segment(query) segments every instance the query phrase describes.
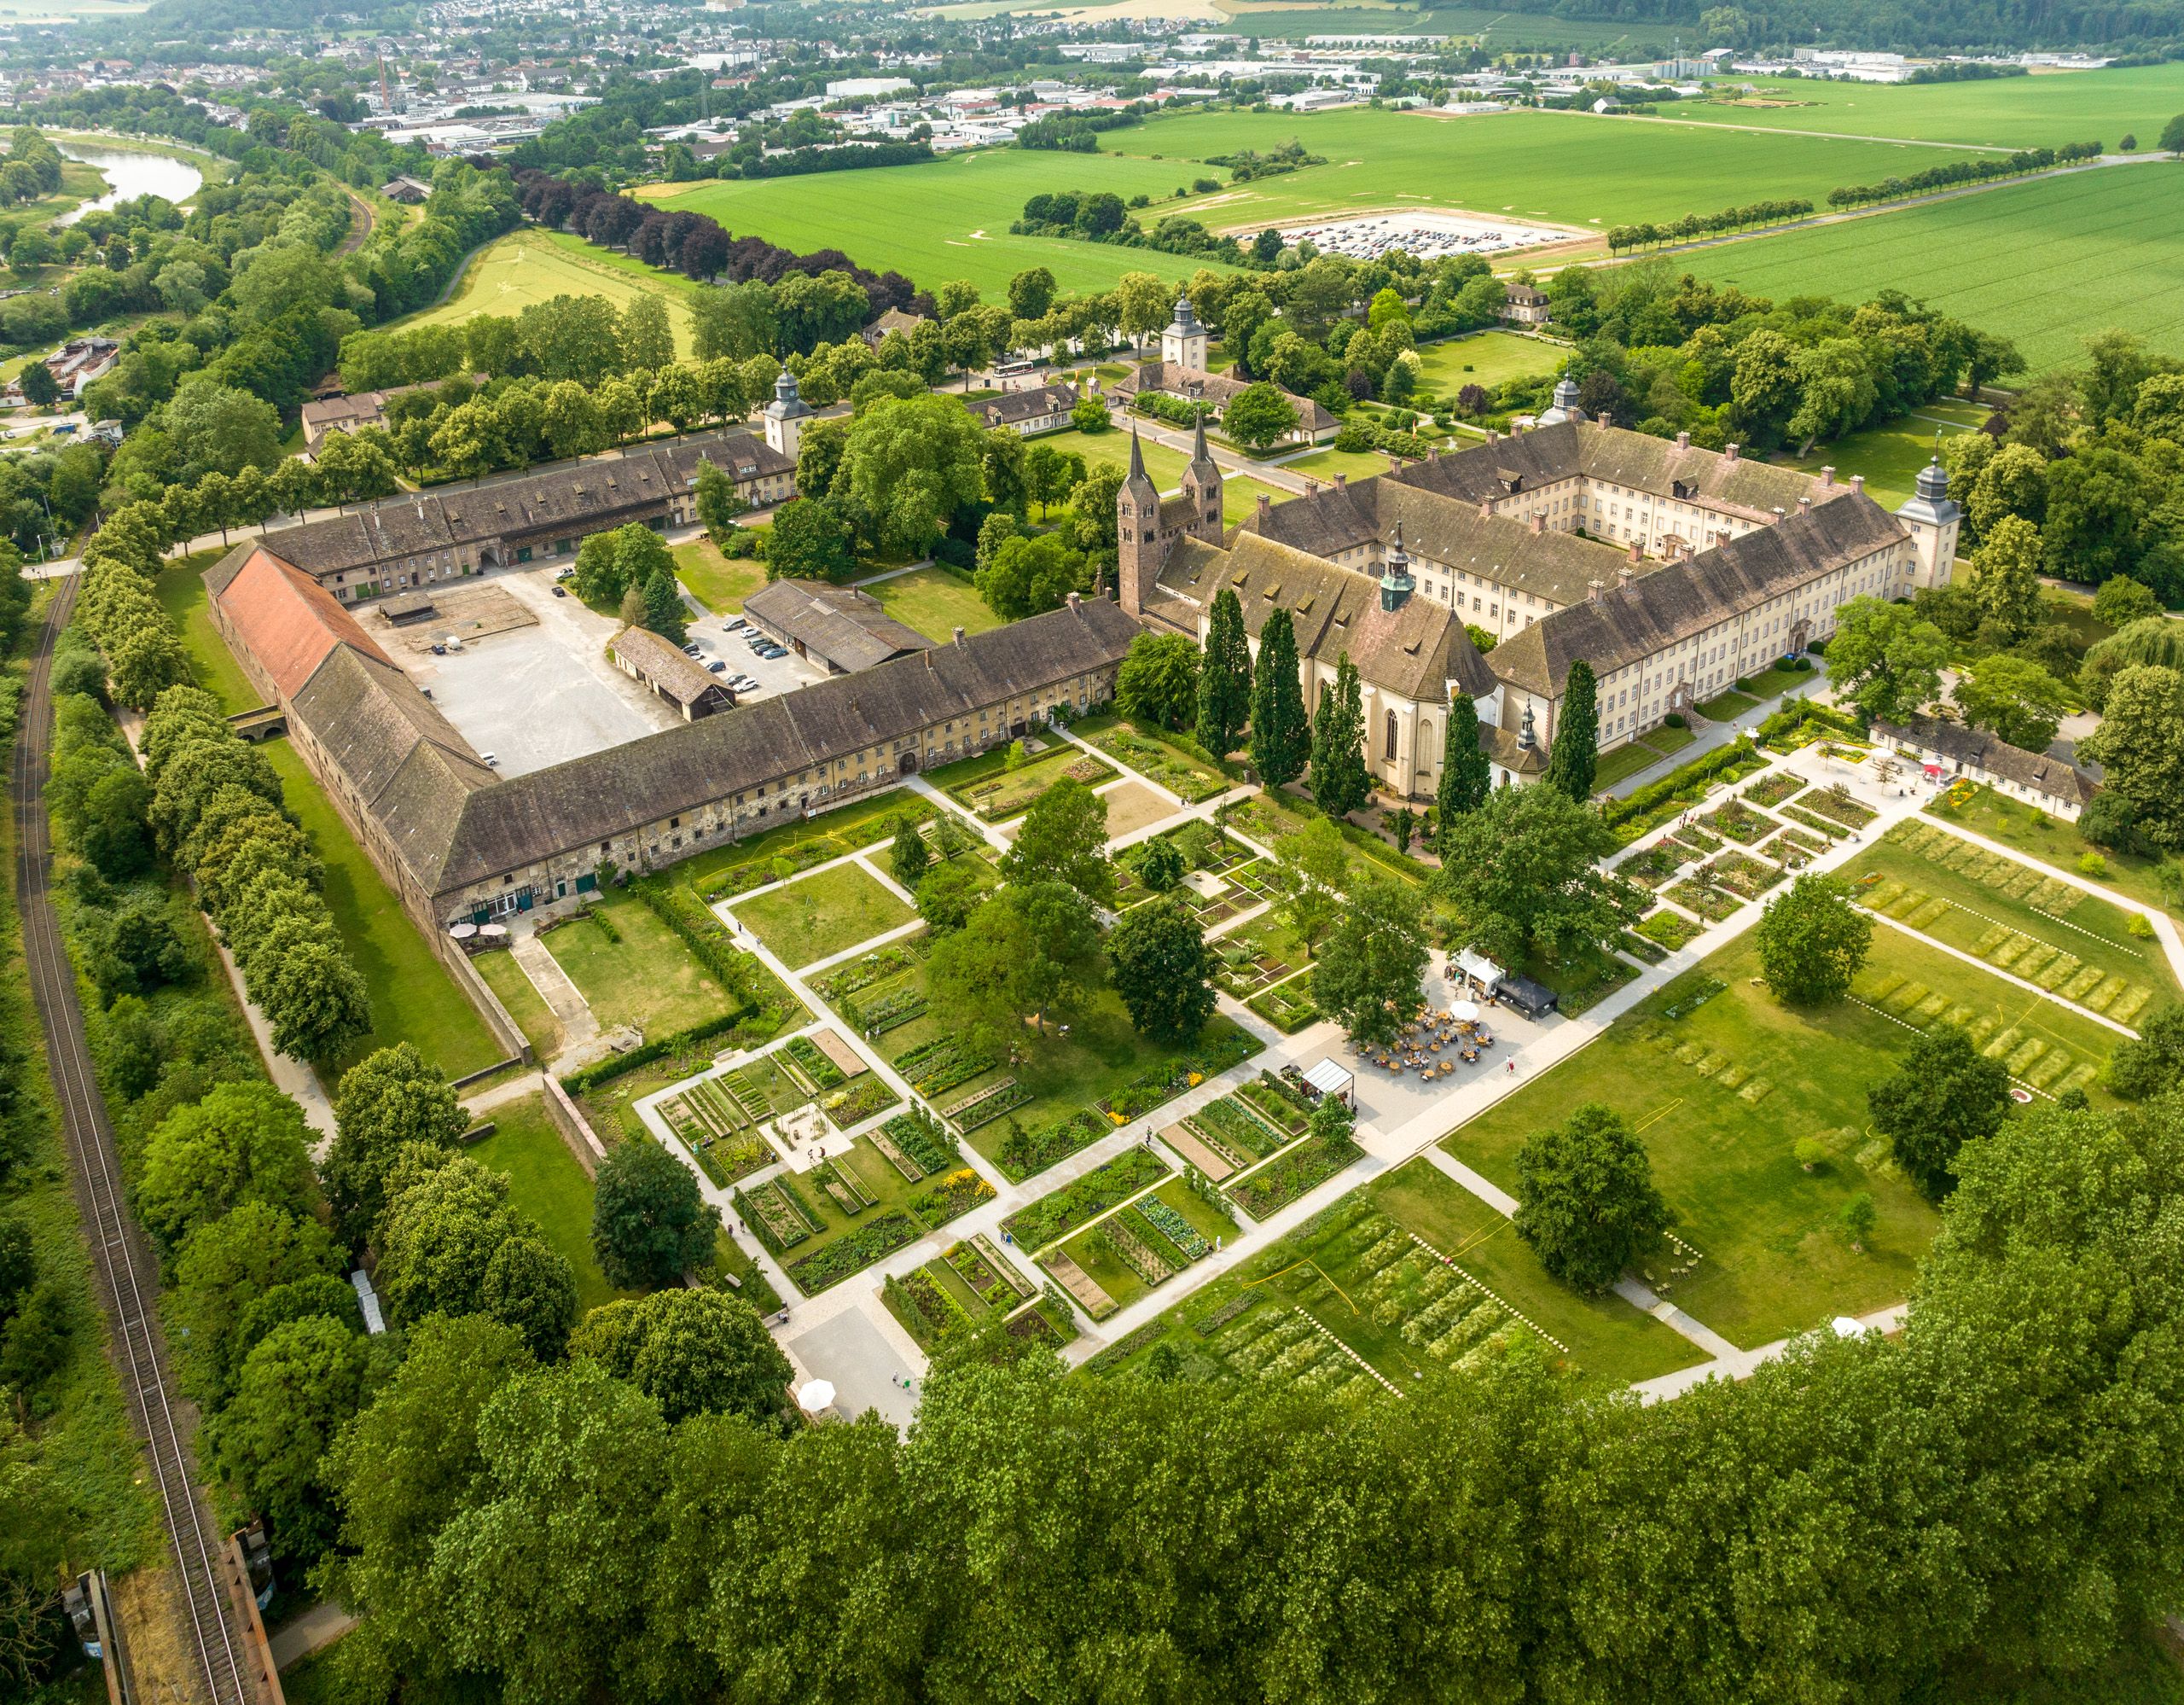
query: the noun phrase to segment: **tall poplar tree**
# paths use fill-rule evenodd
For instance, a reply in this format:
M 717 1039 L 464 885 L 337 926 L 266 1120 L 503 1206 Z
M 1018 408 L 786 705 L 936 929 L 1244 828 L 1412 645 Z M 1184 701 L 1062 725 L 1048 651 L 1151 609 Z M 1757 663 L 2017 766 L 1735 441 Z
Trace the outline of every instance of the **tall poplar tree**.
M 1589 664 L 1580 658 L 1571 664 L 1565 680 L 1565 692 L 1544 779 L 1581 804 L 1591 798 L 1598 765 L 1598 720 L 1595 677 Z
M 1237 744 L 1251 712 L 1253 694 L 1252 660 L 1240 602 L 1233 589 L 1223 588 L 1216 596 L 1211 611 L 1199 680 L 1196 736 L 1199 743 L 1218 756 L 1226 756 Z
M 1370 797 L 1370 781 L 1363 759 L 1364 731 L 1360 677 L 1346 652 L 1339 657 L 1336 680 L 1321 697 L 1314 722 L 1310 780 L 1315 800 L 1329 815 L 1340 818 L 1362 807 Z
M 1310 730 L 1304 707 L 1293 627 L 1287 611 L 1277 608 L 1268 617 L 1260 635 L 1261 649 L 1251 697 L 1251 759 L 1263 784 L 1273 788 L 1293 780 L 1304 771 L 1310 744 Z
M 1450 701 L 1446 719 L 1442 770 L 1436 797 L 1436 852 L 1439 851 L 1454 823 L 1484 804 L 1491 786 L 1491 768 L 1481 745 L 1476 707 L 1472 700 L 1460 693 Z

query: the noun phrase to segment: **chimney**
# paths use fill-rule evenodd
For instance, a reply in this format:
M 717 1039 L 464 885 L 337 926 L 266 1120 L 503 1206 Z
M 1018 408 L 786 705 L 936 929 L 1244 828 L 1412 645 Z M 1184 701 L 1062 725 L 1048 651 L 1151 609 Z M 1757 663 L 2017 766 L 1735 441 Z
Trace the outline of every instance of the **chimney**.
M 1851 488 L 1854 493 L 1862 493 L 1864 489 L 1864 478 L 1862 474 L 1852 474 L 1850 480 Z
M 1824 490 L 1833 487 L 1835 470 L 1833 465 L 1824 465 L 1820 471 L 1820 485 Z
M 1266 493 L 1263 492 L 1257 495 L 1256 517 L 1263 528 L 1270 518 L 1270 498 Z
M 1487 431 L 1487 443 L 1491 444 L 1498 442 L 1501 435 L 1498 430 L 1489 428 Z
M 1619 588 L 1629 588 L 1635 579 L 1635 570 L 1629 562 L 1618 566 L 1618 584 Z
M 1809 514 L 1812 507 L 1811 498 L 1808 495 L 1801 495 L 1798 500 L 1798 510 L 1802 515 Z
M 1687 431 L 1679 431 L 1676 439 L 1676 447 L 1680 450 L 1687 450 L 1689 446 L 1689 434 Z
M 1082 602 L 1080 594 L 1073 590 L 1066 594 L 1066 607 L 1073 612 L 1080 609 Z
M 1531 516 L 1531 530 L 1536 535 L 1542 534 L 1545 530 L 1545 511 L 1535 510 Z
M 1439 447 L 1436 445 L 1428 447 L 1426 460 L 1430 463 L 1438 463 L 1441 457 L 1441 451 Z
M 1588 582 L 1588 596 L 1589 601 L 1598 604 L 1601 601 L 1605 589 L 1604 583 L 1595 577 Z
M 956 646 L 961 647 L 966 643 L 966 635 L 964 628 L 959 626 L 954 628 L 953 632 L 954 642 Z
M 1478 512 L 1481 518 L 1490 518 L 1494 512 L 1491 499 L 1481 498 L 1478 506 Z
M 1728 462 L 1734 463 L 1739 459 L 1740 447 L 1736 443 L 1731 443 L 1725 446 L 1724 457 Z
M 1333 474 L 1333 485 L 1337 492 L 1346 492 L 1346 473 L 1338 472 Z
M 1638 564 L 1642 559 L 1641 545 L 1639 540 L 1634 539 L 1629 543 L 1627 555 L 1629 563 L 1632 565 Z

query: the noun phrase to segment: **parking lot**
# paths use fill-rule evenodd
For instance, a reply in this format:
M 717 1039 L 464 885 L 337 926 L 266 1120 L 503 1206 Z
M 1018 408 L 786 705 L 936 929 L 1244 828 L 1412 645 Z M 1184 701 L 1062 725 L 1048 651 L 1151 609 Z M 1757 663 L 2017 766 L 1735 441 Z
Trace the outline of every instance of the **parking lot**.
M 772 660 L 759 657 L 746 641 L 747 628 L 728 631 L 723 625 L 729 618 L 708 614 L 693 618 L 689 630 L 690 641 L 700 647 L 707 663 L 719 658 L 727 663 L 726 677 L 745 674 L 760 683 L 759 691 L 739 695 L 745 701 L 754 701 L 777 695 L 825 678 L 824 670 L 791 653 Z

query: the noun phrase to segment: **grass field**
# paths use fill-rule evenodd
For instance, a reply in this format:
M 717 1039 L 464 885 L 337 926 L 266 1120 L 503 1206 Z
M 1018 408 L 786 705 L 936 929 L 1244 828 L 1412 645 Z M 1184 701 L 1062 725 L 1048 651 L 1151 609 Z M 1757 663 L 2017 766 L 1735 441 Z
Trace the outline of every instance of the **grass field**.
M 429 323 L 459 324 L 481 313 L 515 316 L 526 306 L 563 294 L 605 296 L 619 307 L 643 294 L 659 294 L 667 302 L 678 354 L 687 358 L 694 348 L 687 297 L 697 287 L 690 281 L 648 267 L 631 258 L 594 247 L 571 235 L 527 228 L 516 230 L 489 245 L 473 259 L 453 294 L 444 304 L 390 324 L 390 329 Z
M 540 1093 L 496 1106 L 490 1114 L 496 1131 L 467 1151 L 484 1166 L 509 1177 L 509 1202 L 537 1221 L 547 1242 L 569 1261 L 574 1274 L 579 1313 L 633 1293 L 616 1291 L 600 1270 L 591 1243 L 593 1185 L 549 1120 Z
M 1031 195 L 1066 188 L 1167 198 L 1199 173 L 1187 162 L 1011 149 L 972 151 L 932 162 L 802 177 L 700 184 L 659 205 L 709 214 L 737 234 L 751 233 L 799 250 L 837 247 L 874 270 L 899 269 L 926 289 L 959 277 L 974 282 L 991 301 L 1001 300 L 1011 276 L 1033 265 L 1049 267 L 1065 292 L 1111 289 L 1126 271 L 1148 271 L 1174 281 L 1188 277 L 1203 263 L 1151 250 L 1008 233 Z M 1140 217 L 1155 220 L 1167 207 L 1141 210 Z
M 1490 330 L 1427 345 L 1419 351 L 1426 390 L 1451 397 L 1467 384 L 1476 383 L 1490 390 L 1508 379 L 1552 372 L 1561 365 L 1569 352 L 1557 345 L 1502 331 Z
M 213 693 L 230 714 L 253 709 L 264 702 L 264 697 L 253 687 L 209 616 L 209 597 L 200 574 L 224 553 L 206 550 L 161 568 L 155 588 L 163 608 L 177 625 L 199 685 Z
M 874 936 L 913 921 L 916 914 L 859 865 L 850 862 L 737 904 L 734 915 L 793 969 L 829 957 Z
M 764 564 L 753 558 L 729 559 L 709 539 L 701 537 L 672 549 L 677 575 L 686 590 L 716 615 L 741 612 L 743 600 L 766 583 Z
M 1329 162 L 1184 203 L 1180 210 L 1216 229 L 1251 228 L 1273 221 L 1422 203 L 1531 217 L 1586 229 L 1711 210 L 1763 195 L 1823 199 L 1829 189 L 1935 163 L 1934 151 L 1876 142 L 1725 131 L 1711 127 L 1648 125 L 1562 112 L 1525 112 L 1445 119 L 1361 108 L 1316 115 L 1226 112 L 1165 118 L 1101 137 L 1102 146 L 1140 156 L 1160 152 L 1170 162 L 1252 148 L 1265 151 L 1293 137 Z
M 603 1029 L 625 1024 L 639 1026 L 648 1037 L 664 1036 L 708 1020 L 729 1009 L 730 998 L 650 910 L 626 893 L 604 901 L 605 912 L 620 939 L 616 941 L 590 918 L 575 918 L 540 938 L 590 1004 Z
M 1989 411 L 1985 408 L 1954 402 L 1925 405 L 1913 414 L 1819 446 L 1804 458 L 1789 458 L 1789 465 L 1815 474 L 1822 466 L 1833 466 L 1838 481 L 1847 481 L 1853 474 L 1864 476 L 1867 493 L 1891 510 L 1912 497 L 1916 474 L 1934 457 L 1936 434 L 1947 437 L 1975 428 Z
M 491 1033 L 347 829 L 288 741 L 280 738 L 260 748 L 282 781 L 288 807 L 302 823 L 326 870 L 323 893 L 344 944 L 368 986 L 374 1028 L 337 1061 L 319 1062 L 336 1074 L 379 1048 L 410 1042 L 452 1079 L 481 1069 L 502 1057 Z
M 1105 432 L 1089 435 L 1073 429 L 1043 436 L 1037 442 L 1083 456 L 1089 467 L 1105 463 L 1125 468 L 1129 461 L 1130 439 L 1127 423 Z M 1287 501 L 1296 494 L 1240 474 L 1223 472 L 1223 524 L 1232 525 L 1251 515 L 1261 493 L 1275 503 Z M 1188 459 L 1185 453 L 1145 439 L 1141 442 L 1147 471 L 1165 497 L 1176 493 Z M 1385 471 L 1385 458 L 1375 457 L 1376 471 Z
M 1700 277 L 1776 298 L 1820 290 L 1845 300 L 1864 300 L 1883 288 L 1897 288 L 1979 329 L 2014 340 L 2035 373 L 2077 360 L 2085 335 L 2114 325 L 2137 333 L 2163 353 L 2184 356 L 2184 166 L 2165 160 L 2023 183 L 1921 207 L 1676 255 L 1675 265 Z
M 2080 876 L 2078 860 L 2097 852 L 2105 862 L 2103 874 L 2095 879 L 2119 893 L 2149 907 L 2175 911 L 2159 880 L 2159 860 L 2095 849 L 2071 823 L 2028 804 L 2007 798 L 1984 787 L 1954 788 L 1926 806 L 1927 812 L 1947 823 L 1954 823 L 2049 866 Z M 1949 803 L 1961 794 L 1961 803 Z
M 1583 48 L 1602 54 L 1625 49 L 1635 52 L 1668 49 L 1675 37 L 1670 26 L 1565 18 L 1544 14 L 1529 15 L 1489 9 L 1447 8 L 1418 10 L 1384 4 L 1321 7 L 1281 0 L 1223 0 L 1221 9 L 1230 15 L 1226 27 L 1237 32 L 1267 37 L 1293 38 L 1313 34 L 1416 33 L 1473 37 L 1498 54 L 1528 46 Z
M 2184 108 L 2184 65 L 2173 64 L 1951 84 L 1886 85 L 1798 80 L 1758 81 L 1759 99 L 1797 103 L 1768 108 L 1700 102 L 1664 108 L 1664 115 L 1689 120 L 2018 148 L 2097 139 L 2113 150 L 2123 133 L 2135 131 L 2142 149 L 2151 149 L 2168 117 Z
M 930 566 L 871 584 L 863 588 L 880 602 L 889 615 L 938 643 L 949 642 L 958 626 L 969 635 L 985 631 L 1002 625 L 969 581 L 941 567 Z
M 545 1065 L 559 1052 L 561 1044 L 561 1027 L 512 952 L 493 951 L 479 955 L 470 962 L 531 1043 L 539 1064 Z

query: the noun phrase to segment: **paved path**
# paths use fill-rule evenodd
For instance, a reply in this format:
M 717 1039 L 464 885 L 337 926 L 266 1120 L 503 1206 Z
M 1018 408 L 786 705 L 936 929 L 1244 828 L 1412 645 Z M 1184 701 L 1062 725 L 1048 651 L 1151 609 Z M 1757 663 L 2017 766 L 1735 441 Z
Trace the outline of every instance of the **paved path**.
M 525 1073 L 464 1099 L 461 1104 L 473 1119 L 487 1116 L 497 1108 L 544 1091 L 546 1079 L 543 1072 L 532 1071 Z
M 556 1062 L 581 1052 L 596 1042 L 600 1033 L 598 1022 L 584 997 L 534 931 L 512 932 L 509 951 L 561 1027 L 562 1048 Z M 587 927 L 580 922 L 562 927 Z
M 335 1602 L 322 1601 L 299 1614 L 271 1635 L 270 1643 L 276 1668 L 286 1669 L 303 1658 L 338 1641 L 356 1626 L 357 1619 Z

